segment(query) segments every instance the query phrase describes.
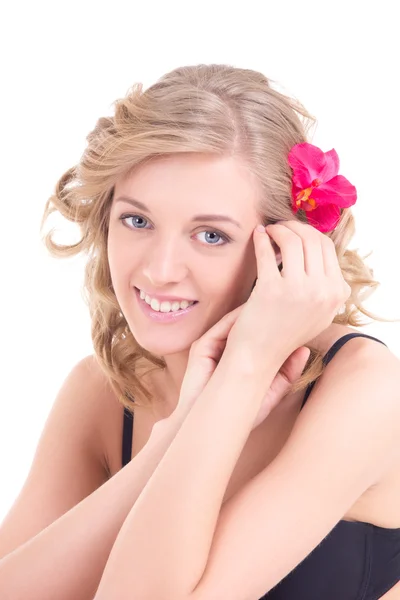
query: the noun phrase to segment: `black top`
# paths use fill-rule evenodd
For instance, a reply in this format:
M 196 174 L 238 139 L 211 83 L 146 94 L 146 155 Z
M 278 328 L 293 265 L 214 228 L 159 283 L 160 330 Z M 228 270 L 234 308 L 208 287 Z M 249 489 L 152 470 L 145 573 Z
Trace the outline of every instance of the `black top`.
M 363 522 L 353 522 L 341 520 L 312 552 L 270 591 L 259 600 L 378 600 L 400 580 L 400 528 L 390 529 Z M 133 414 L 124 408 L 123 439 L 123 467 L 131 460 Z M 359 333 L 350 333 L 337 340 L 324 356 L 323 361 L 326 365 L 344 344 L 350 339 L 358 336 L 370 338 L 385 345 L 382 341 L 370 335 Z M 301 408 L 306 402 L 316 381 L 308 385 Z

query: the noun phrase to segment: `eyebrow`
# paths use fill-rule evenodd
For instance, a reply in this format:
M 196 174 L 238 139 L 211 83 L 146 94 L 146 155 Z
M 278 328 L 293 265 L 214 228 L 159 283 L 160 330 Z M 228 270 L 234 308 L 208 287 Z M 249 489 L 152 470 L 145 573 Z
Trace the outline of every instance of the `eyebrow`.
M 192 217 L 192 222 L 205 221 L 218 221 L 231 222 L 242 230 L 242 227 L 239 222 L 232 218 L 226 215 L 216 214 L 199 214 Z M 115 203 L 120 202 L 126 202 L 139 209 L 148 212 L 150 215 L 151 213 L 150 209 L 143 203 L 136 199 L 123 196 L 119 196 L 115 201 Z

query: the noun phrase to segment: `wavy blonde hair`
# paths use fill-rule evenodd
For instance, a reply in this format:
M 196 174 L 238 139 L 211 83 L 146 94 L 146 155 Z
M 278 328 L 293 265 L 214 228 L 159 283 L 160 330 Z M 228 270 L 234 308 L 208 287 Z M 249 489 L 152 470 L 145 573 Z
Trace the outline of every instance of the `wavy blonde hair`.
M 78 164 L 67 170 L 57 182 L 54 193 L 46 203 L 41 225 L 41 232 L 49 215 L 56 211 L 80 227 L 80 241 L 70 245 L 58 245 L 53 238 L 53 228 L 42 239 L 53 256 L 66 257 L 83 252 L 88 255 L 85 271 L 84 294 L 91 315 L 91 333 L 95 355 L 120 402 L 131 412 L 141 397 L 146 405 L 156 399 L 152 397 L 141 376 L 154 370 L 165 368 L 165 360 L 143 349 L 134 338 L 122 313 L 112 286 L 107 253 L 108 221 L 115 183 L 139 165 L 153 158 L 174 153 L 204 153 L 239 156 L 257 177 L 263 191 L 259 216 L 265 224 L 296 218 L 307 223 L 303 210 L 294 215 L 291 209 L 292 172 L 287 160 L 288 154 L 293 145 L 307 141 L 310 130 L 317 123 L 300 102 L 274 89 L 270 80 L 259 72 L 225 65 L 199 65 L 178 68 L 166 74 L 145 91 L 141 83 L 133 84 L 124 98 L 116 100 L 114 115 L 99 118 L 94 128 L 87 136 L 87 146 Z M 361 304 L 380 284 L 373 279 L 373 272 L 355 250 L 346 249 L 355 231 L 354 218 L 350 208 L 342 210 L 340 221 L 335 231 L 327 234 L 334 242 L 342 273 L 352 292 L 341 312 L 334 317 L 334 323 L 359 327 L 367 324 L 360 321 L 360 312 L 374 320 L 391 321 L 369 313 Z M 321 353 L 310 347 L 311 353 L 302 375 L 292 387 L 292 392 L 303 389 L 322 374 L 324 367 Z

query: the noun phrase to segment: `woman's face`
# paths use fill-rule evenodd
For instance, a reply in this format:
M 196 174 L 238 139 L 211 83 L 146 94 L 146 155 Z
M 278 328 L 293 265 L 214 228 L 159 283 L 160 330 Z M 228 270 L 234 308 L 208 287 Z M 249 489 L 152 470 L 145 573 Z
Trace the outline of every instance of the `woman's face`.
M 108 245 L 109 264 L 115 294 L 132 333 L 140 345 L 154 354 L 164 356 L 188 350 L 191 344 L 227 313 L 247 300 L 257 274 L 252 232 L 259 221 L 256 211 L 259 191 L 253 176 L 236 158 L 194 154 L 175 154 L 165 158 L 157 158 L 141 166 L 116 184 L 110 214 Z M 196 305 L 184 315 L 171 321 L 159 322 L 152 319 L 142 309 L 135 288 L 143 290 L 151 297 L 168 296 L 197 301 Z M 146 206 L 134 205 L 135 201 Z

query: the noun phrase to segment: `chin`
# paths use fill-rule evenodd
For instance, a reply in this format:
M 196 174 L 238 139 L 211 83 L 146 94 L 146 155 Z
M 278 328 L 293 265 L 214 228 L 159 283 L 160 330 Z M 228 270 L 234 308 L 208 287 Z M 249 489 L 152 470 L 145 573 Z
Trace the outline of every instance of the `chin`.
M 162 357 L 185 352 L 189 353 L 190 347 L 194 340 L 188 343 L 182 340 L 178 340 L 176 335 L 172 335 L 169 340 L 167 335 L 140 335 L 136 336 L 134 332 L 132 331 L 133 336 L 139 345 L 148 352 L 157 356 Z

